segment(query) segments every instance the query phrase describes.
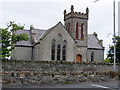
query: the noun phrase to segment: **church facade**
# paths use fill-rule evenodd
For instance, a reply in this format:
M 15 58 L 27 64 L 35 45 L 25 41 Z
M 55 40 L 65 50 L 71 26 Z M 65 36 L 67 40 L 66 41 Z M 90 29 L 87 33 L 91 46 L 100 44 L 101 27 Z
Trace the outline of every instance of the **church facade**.
M 83 62 L 103 62 L 104 58 L 104 53 L 103 40 L 99 40 L 97 36 L 97 33 L 94 32 L 93 34 L 88 34 L 88 26 L 89 10 L 87 7 L 85 13 L 78 12 L 74 12 L 74 8 L 72 4 L 71 8 L 71 10 L 68 14 L 65 9 L 64 12 L 64 25 L 60 22 L 59 22 L 54 26 L 47 30 L 37 29 L 36 29 L 32 26 L 31 25 L 30 30 L 18 30 L 16 33 L 16 34 L 27 33 L 29 37 L 29 39 L 28 41 L 24 41 L 18 42 L 15 46 L 15 48 L 12 53 L 12 57 L 13 59 L 24 60 L 55 60 L 64 61 Z

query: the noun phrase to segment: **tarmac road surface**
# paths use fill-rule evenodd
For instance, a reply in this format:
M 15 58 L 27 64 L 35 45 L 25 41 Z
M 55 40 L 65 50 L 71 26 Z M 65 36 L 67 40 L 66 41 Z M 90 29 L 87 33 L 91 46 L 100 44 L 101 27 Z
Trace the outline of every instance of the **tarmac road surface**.
M 27 90 L 27 88 L 30 88 L 28 90 L 34 90 L 34 88 L 38 89 L 39 88 L 39 90 L 40 90 L 40 88 L 45 89 L 45 88 L 50 89 L 50 88 L 55 89 L 56 88 L 60 89 L 61 88 L 65 88 L 65 90 L 69 89 L 74 88 L 73 90 L 80 88 L 86 90 L 87 89 L 92 90 L 93 89 L 94 90 L 99 90 L 100 87 L 100 90 L 120 90 L 119 86 L 120 84 L 119 85 L 120 82 L 116 81 L 110 81 L 104 82 L 106 81 L 102 82 L 95 82 L 87 83 L 89 82 L 80 83 L 68 84 L 64 84 L 50 85 L 38 85 L 34 86 L 36 85 L 32 86 L 33 85 L 29 86 L 25 86 L 11 87 L 7 87 L 9 88 L 7 89 L 8 88 L 4 89 L 3 87 L 3 90 L 12 90 L 12 89 L 8 89 L 10 88 L 25 88 L 25 90 Z M 13 89 L 15 90 L 16 90 L 18 89 Z M 24 89 L 19 89 L 22 90 Z M 91 89 L 89 88 L 93 88 Z M 30 89 L 31 88 L 33 89 Z

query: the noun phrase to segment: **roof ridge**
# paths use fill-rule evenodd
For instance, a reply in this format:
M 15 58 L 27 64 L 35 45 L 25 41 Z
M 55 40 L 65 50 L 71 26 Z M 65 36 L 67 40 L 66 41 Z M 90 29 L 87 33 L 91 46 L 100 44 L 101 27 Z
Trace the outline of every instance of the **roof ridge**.
M 45 31 L 47 30 L 43 29 L 33 28 L 36 30 Z
M 54 29 L 60 22 L 57 23 L 57 24 L 47 30 L 46 31 L 38 40 L 41 38 L 41 39 L 45 37 L 52 29 L 53 31 L 53 27 Z

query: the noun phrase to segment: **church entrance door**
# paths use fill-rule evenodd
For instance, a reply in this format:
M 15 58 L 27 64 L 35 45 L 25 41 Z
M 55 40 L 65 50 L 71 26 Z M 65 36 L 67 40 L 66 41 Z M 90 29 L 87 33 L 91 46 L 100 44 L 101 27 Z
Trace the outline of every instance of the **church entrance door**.
M 78 54 L 77 54 L 76 58 L 76 62 L 82 62 L 82 55 Z

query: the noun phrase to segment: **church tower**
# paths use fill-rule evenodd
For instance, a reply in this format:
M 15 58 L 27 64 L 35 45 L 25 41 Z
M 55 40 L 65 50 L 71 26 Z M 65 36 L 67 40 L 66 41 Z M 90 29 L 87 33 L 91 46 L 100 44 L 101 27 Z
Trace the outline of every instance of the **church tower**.
M 71 9 L 71 10 L 68 14 L 66 10 L 64 10 L 64 21 L 65 27 L 67 31 L 72 37 L 76 42 L 75 46 L 76 44 L 76 51 L 75 49 L 76 54 L 77 54 L 81 55 L 82 59 L 84 57 L 85 60 L 87 55 L 86 54 L 87 42 L 88 28 L 88 20 L 89 10 L 90 9 L 86 8 L 86 12 L 84 13 L 78 12 L 74 12 L 74 8 L 72 4 Z
M 71 12 L 69 13 L 66 12 L 66 10 L 64 10 L 64 21 L 65 27 L 68 32 L 73 38 L 74 39 L 78 41 L 81 41 L 84 42 L 82 41 L 86 42 L 88 30 L 88 17 L 89 11 L 87 7 L 86 9 L 86 13 L 76 12 L 74 12 L 74 8 L 72 4 L 71 8 Z

